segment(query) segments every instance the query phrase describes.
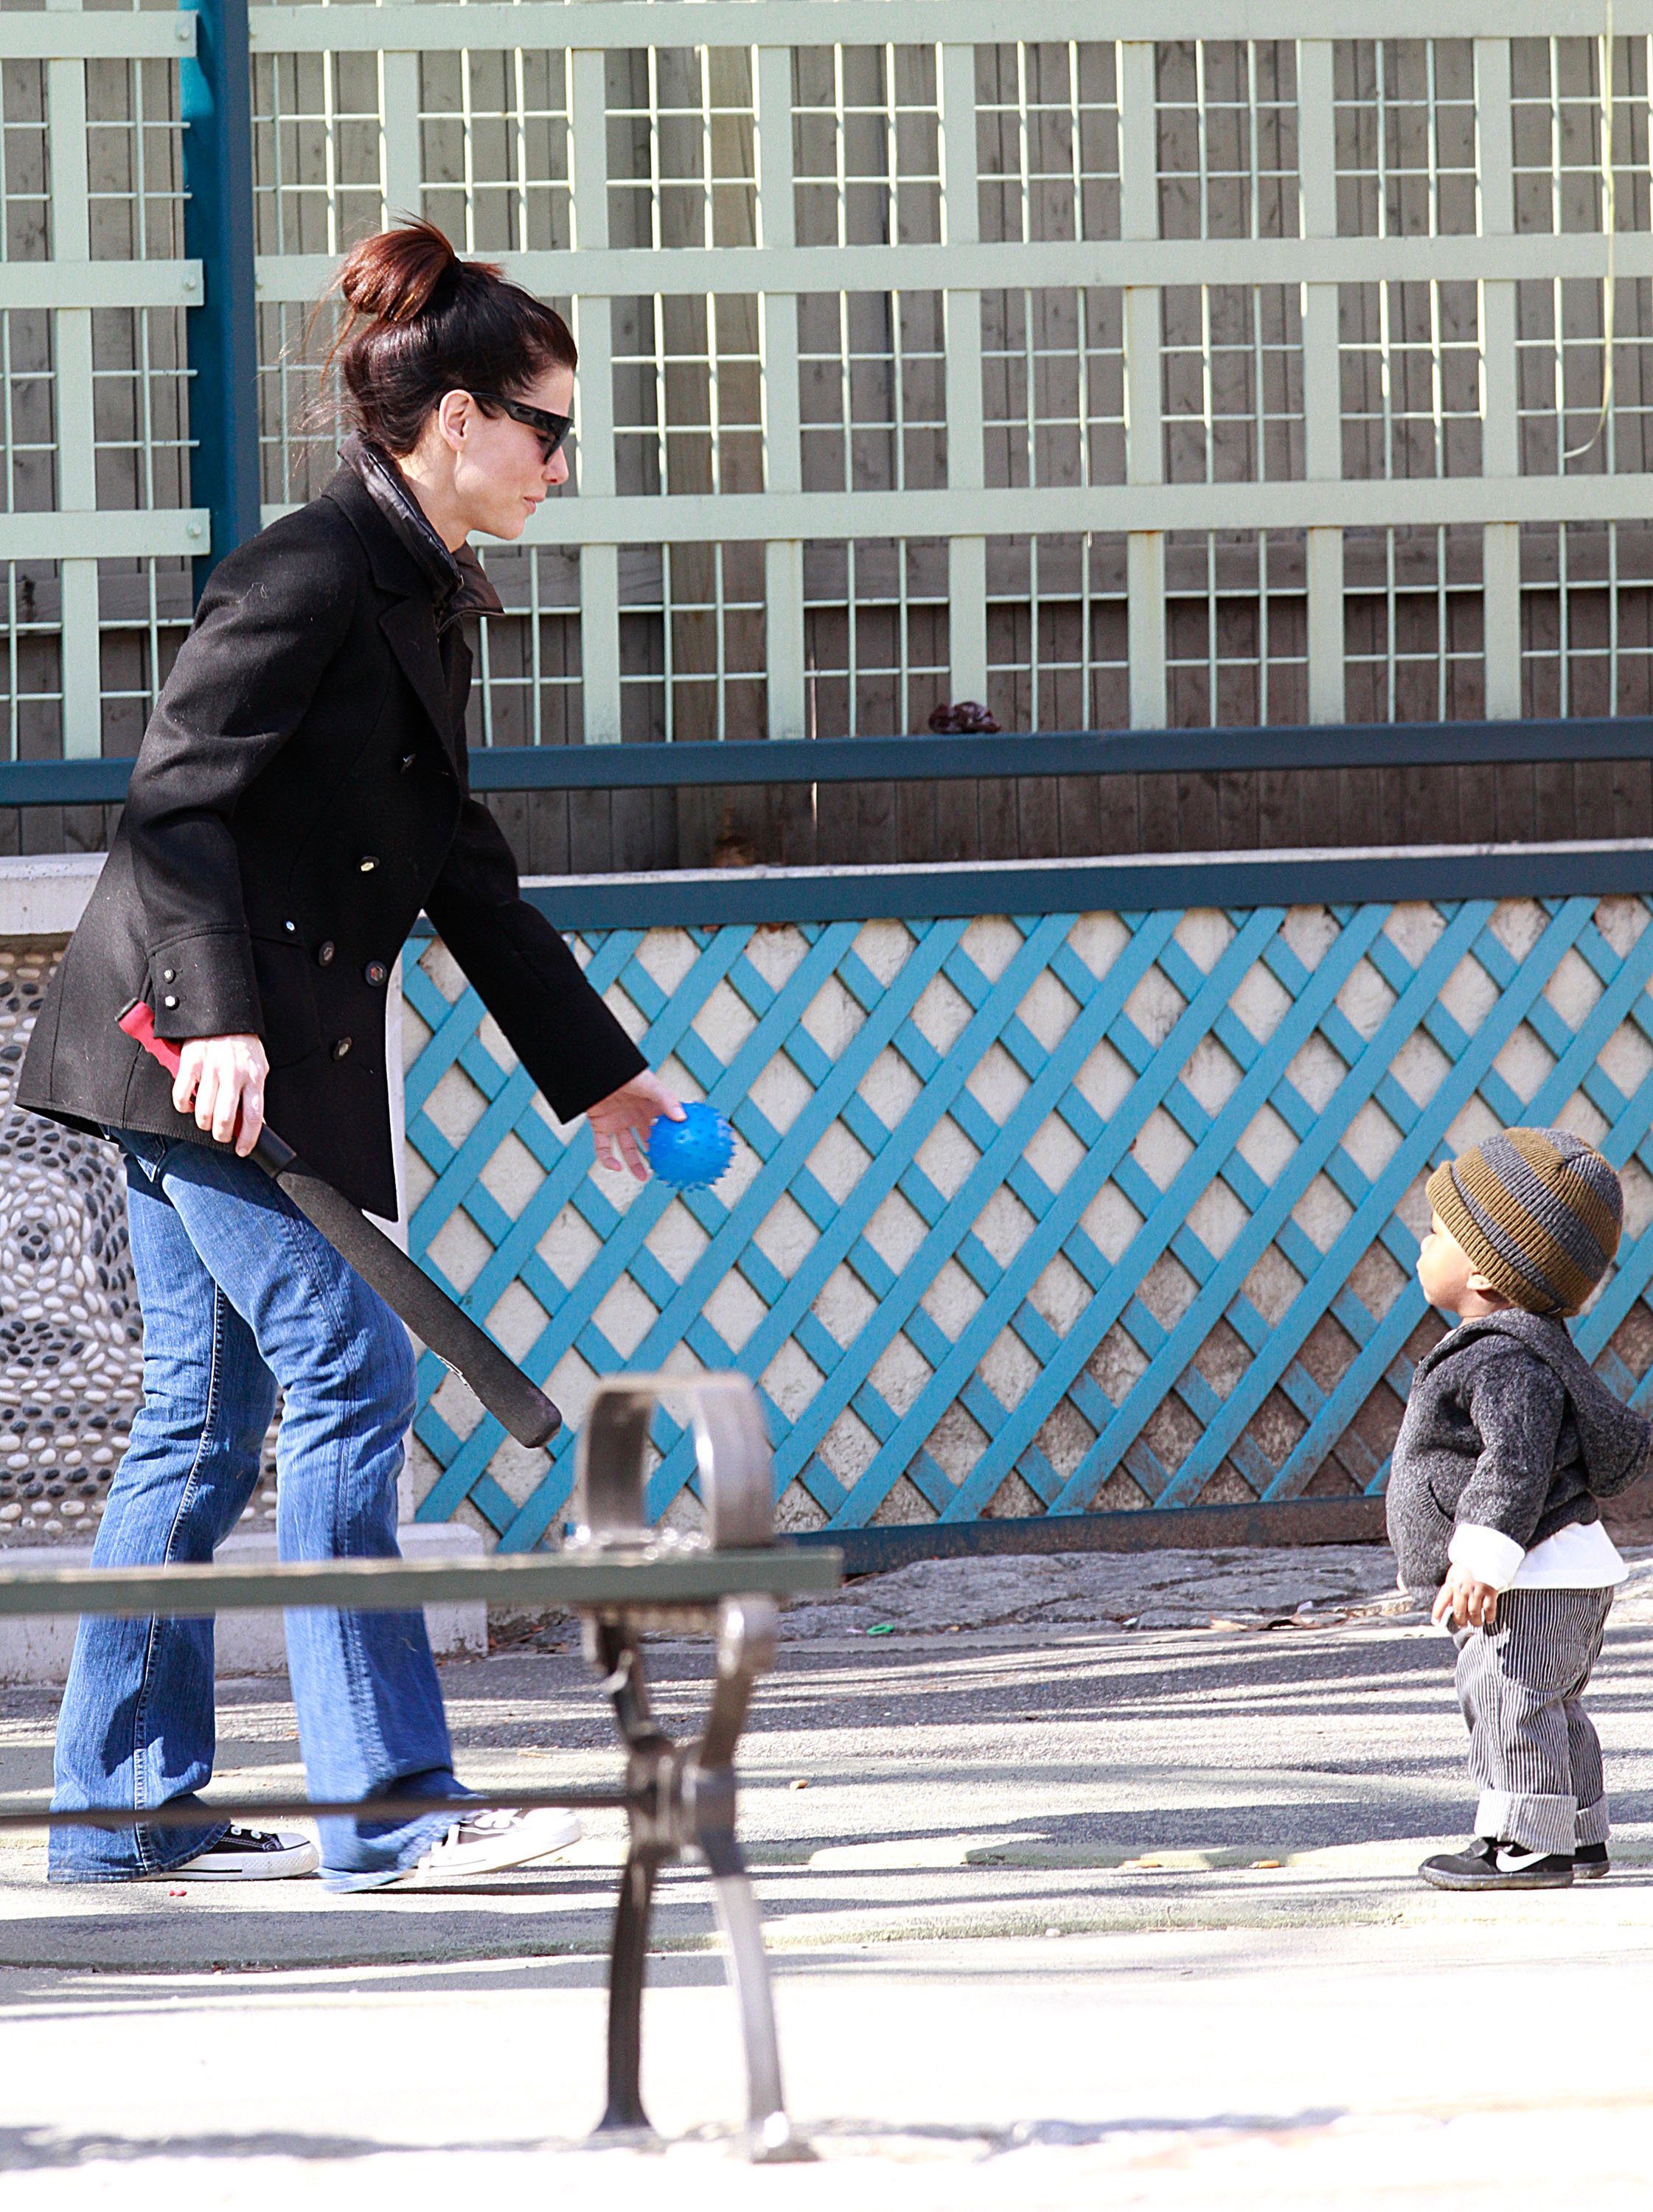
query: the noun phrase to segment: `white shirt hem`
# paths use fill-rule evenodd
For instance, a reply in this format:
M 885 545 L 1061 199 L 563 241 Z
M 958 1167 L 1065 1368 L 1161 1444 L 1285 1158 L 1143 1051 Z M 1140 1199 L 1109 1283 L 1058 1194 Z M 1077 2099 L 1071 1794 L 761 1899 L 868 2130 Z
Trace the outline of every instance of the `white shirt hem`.
M 1619 1586 L 1627 1578 L 1628 1568 L 1602 1524 L 1599 1522 L 1570 1524 L 1526 1553 L 1503 1532 L 1478 1524 L 1462 1523 L 1455 1530 L 1449 1551 L 1449 1561 L 1498 1590 L 1516 1588 L 1596 1589 Z

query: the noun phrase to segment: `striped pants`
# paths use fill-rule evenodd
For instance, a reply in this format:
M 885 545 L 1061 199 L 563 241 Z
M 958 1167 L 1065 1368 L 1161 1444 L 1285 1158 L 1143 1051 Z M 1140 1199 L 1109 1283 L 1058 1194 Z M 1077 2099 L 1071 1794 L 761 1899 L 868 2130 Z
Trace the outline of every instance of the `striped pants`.
M 1600 1742 L 1580 1700 L 1599 1654 L 1614 1592 L 1611 1589 L 1516 1589 L 1499 1595 L 1495 1629 L 1456 1631 L 1456 1687 L 1470 1734 L 1469 1771 L 1482 1790 L 1474 1825 L 1477 1835 L 1514 1842 L 1528 1850 L 1571 1855 L 1579 1844 L 1607 1842 L 1609 1828 Z

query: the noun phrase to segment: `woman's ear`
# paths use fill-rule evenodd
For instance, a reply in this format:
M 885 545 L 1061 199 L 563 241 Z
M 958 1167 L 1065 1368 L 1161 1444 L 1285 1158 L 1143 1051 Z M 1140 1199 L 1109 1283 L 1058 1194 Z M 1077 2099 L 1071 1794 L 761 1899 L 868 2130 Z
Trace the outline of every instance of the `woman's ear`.
M 443 443 L 457 452 L 464 443 L 475 410 L 471 393 L 461 390 L 453 390 L 444 394 L 435 410 L 435 426 Z

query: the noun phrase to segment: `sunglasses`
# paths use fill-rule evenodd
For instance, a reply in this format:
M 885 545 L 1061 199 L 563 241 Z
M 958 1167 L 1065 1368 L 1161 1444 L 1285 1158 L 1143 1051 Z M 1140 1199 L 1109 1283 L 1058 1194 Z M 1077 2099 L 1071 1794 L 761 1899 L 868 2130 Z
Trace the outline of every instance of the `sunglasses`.
M 548 463 L 562 447 L 573 428 L 573 418 L 539 409 L 493 393 L 477 391 L 470 395 L 478 402 L 499 410 L 511 418 L 536 431 L 542 441 L 542 461 Z

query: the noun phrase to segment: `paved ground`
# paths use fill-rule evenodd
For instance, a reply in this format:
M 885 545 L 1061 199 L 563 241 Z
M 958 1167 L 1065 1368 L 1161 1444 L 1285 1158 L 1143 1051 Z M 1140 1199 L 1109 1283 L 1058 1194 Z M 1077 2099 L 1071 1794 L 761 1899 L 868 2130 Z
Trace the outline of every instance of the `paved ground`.
M 18 2207 L 181 2201 L 258 2208 L 305 2191 L 307 2212 L 504 2188 L 596 2190 L 623 2208 L 680 2189 L 690 2203 L 895 2206 L 1190 2205 L 1504 2205 L 1512 2172 L 1563 2203 L 1644 2205 L 1653 2136 L 1644 2000 L 1653 1936 L 1653 1559 L 1617 1609 L 1595 1697 L 1620 1825 L 1614 1878 L 1567 1895 L 1457 1902 L 1422 1888 L 1411 1872 L 1430 1840 L 1458 1832 L 1467 1803 L 1446 1641 L 1391 1598 L 1382 1553 L 1352 1551 L 1238 1559 L 972 1562 L 884 1578 L 797 1620 L 749 1743 L 745 1819 L 777 1962 L 791 2096 L 824 2154 L 817 2167 L 749 2172 L 726 2154 L 740 2106 L 732 2021 L 696 1876 L 667 1881 L 647 2026 L 652 2106 L 674 2147 L 659 2157 L 578 2147 L 600 2100 L 601 1961 L 620 1834 L 599 1819 L 572 1864 L 471 1892 L 330 1900 L 308 1883 L 234 1896 L 203 1887 L 48 1892 L 33 1845 L 0 1854 L 0 2168 Z M 524 1648 L 447 1674 L 463 1771 L 480 1780 L 596 1782 L 612 1772 L 607 1726 L 575 1650 Z M 286 1791 L 301 1779 L 281 1684 L 224 1686 L 221 1780 Z M 13 1692 L 0 1705 L 0 1789 L 11 1799 L 48 1783 L 51 1699 Z M 665 1713 L 690 1711 L 700 1655 L 665 1644 L 653 1656 Z M 1176 1613 L 1249 1626 L 1135 1627 Z

